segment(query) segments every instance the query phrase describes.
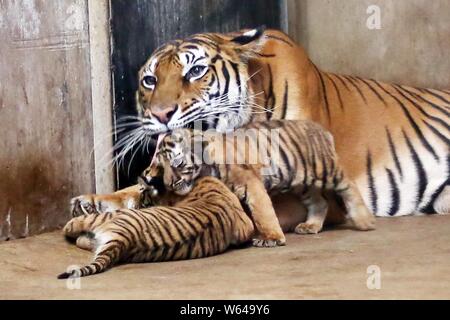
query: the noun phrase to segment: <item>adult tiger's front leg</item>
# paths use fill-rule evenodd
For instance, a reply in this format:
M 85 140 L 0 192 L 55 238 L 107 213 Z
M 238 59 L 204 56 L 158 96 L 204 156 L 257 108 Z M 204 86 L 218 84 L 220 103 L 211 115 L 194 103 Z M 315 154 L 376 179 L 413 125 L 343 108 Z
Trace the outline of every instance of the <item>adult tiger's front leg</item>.
M 70 210 L 72 217 L 76 217 L 84 215 L 112 212 L 119 209 L 136 209 L 140 207 L 141 186 L 135 185 L 128 188 L 123 189 L 113 193 L 101 195 L 93 194 L 82 195 L 71 199 L 70 204 Z

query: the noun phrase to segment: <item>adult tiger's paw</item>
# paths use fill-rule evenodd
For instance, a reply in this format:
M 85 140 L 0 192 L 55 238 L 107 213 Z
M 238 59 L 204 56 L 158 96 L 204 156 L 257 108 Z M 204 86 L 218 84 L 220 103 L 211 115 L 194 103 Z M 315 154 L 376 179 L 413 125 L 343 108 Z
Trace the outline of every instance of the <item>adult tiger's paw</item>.
M 305 223 L 307 222 L 298 224 L 296 228 L 295 229 L 295 233 L 304 235 L 305 234 L 318 234 L 322 229 L 322 225 L 318 223 Z
M 366 231 L 368 231 L 376 229 L 376 219 L 374 215 L 368 211 L 365 207 L 361 207 L 358 212 L 358 214 L 352 216 L 351 219 L 354 225 L 357 230 Z

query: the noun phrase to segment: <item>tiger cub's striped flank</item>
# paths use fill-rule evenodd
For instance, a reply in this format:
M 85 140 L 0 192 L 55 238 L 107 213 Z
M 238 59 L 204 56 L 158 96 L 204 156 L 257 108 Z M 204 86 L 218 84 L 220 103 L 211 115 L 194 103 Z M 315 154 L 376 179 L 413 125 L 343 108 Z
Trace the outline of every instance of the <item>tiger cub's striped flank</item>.
M 279 224 L 269 195 L 289 191 L 299 196 L 308 208 L 307 222 L 297 225 L 296 233 L 317 233 L 322 229 L 328 208 L 324 195 L 331 191 L 343 200 L 349 216 L 359 230 L 369 230 L 374 228 L 374 218 L 365 205 L 361 196 L 353 181 L 347 178 L 336 154 L 332 135 L 316 123 L 309 121 L 272 120 L 272 121 L 252 123 L 246 126 L 245 139 L 239 139 L 233 134 L 216 134 L 187 129 L 179 129 L 168 135 L 161 142 L 155 162 L 143 174 L 150 183 L 153 178 L 162 174 L 165 186 L 174 193 L 182 195 L 188 193 L 197 178 L 209 174 L 220 179 L 233 190 L 240 200 L 248 206 L 259 235 L 254 241 L 254 246 L 272 246 L 285 244 L 285 237 Z M 250 155 L 260 155 L 263 147 L 268 154 L 271 163 L 263 164 L 261 158 L 250 159 Z M 273 130 L 277 130 L 279 138 L 276 145 L 272 138 Z M 225 159 L 240 160 L 240 162 L 224 161 Z M 251 129 L 256 129 L 257 134 L 250 134 Z M 202 150 L 197 146 L 200 141 L 202 145 Z
M 77 217 L 68 222 L 64 229 L 65 236 L 77 240 L 77 245 L 83 249 L 95 250 L 95 256 L 93 262 L 70 273 L 63 273 L 57 277 L 63 279 L 73 276 L 87 276 L 100 273 L 120 262 L 155 262 L 173 260 L 191 259 L 207 257 L 224 252 L 231 245 L 238 245 L 250 240 L 254 230 L 253 223 L 243 210 L 236 196 L 220 181 L 212 177 L 206 177 L 197 181 L 191 193 L 173 207 L 154 207 L 138 210 L 131 210 L 123 209 L 110 213 L 85 215 Z

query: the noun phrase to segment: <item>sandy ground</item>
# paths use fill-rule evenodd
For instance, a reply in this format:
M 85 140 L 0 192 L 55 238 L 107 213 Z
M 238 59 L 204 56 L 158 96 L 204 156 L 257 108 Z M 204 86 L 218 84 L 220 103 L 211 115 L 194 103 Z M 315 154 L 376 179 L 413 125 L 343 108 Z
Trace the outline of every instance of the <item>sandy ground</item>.
M 328 230 L 318 235 L 310 236 L 289 235 L 287 247 L 270 249 L 250 248 L 230 251 L 219 256 L 199 260 L 119 266 L 103 274 L 81 279 L 79 284 L 56 279 L 56 275 L 64 271 L 69 265 L 87 263 L 92 255 L 65 242 L 59 232 L 0 244 L 0 299 L 207 299 L 380 299 L 450 298 L 450 216 L 417 217 L 378 219 L 378 230 L 370 232 L 361 232 L 345 229 Z M 368 266 L 378 266 L 368 271 L 381 270 L 380 289 L 367 289 Z M 369 282 L 376 285 L 378 277 L 373 273 Z

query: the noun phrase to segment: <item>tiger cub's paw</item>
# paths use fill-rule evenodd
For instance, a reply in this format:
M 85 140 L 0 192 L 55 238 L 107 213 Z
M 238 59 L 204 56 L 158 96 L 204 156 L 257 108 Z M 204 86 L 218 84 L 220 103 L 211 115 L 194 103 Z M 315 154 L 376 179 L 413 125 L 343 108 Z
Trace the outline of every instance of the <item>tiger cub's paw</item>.
M 114 211 L 125 207 L 122 203 L 122 199 L 113 195 L 97 195 L 93 194 L 91 195 L 84 195 L 71 199 L 70 204 L 70 211 L 73 217 L 84 216 L 82 215 L 99 214 Z
M 267 248 L 281 246 L 285 246 L 286 244 L 286 240 L 285 238 L 277 240 L 269 239 L 262 239 L 255 238 L 252 242 L 253 246 L 263 248 Z
M 96 207 L 95 205 L 94 196 L 86 195 L 85 196 L 81 196 L 74 198 L 71 199 L 70 204 L 70 210 L 72 217 L 76 217 L 97 213 Z
M 295 233 L 304 235 L 307 234 L 318 234 L 322 229 L 322 225 L 317 223 L 305 223 L 307 222 L 298 224 L 296 228 L 295 229 Z

